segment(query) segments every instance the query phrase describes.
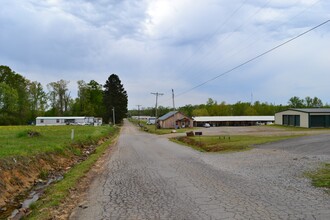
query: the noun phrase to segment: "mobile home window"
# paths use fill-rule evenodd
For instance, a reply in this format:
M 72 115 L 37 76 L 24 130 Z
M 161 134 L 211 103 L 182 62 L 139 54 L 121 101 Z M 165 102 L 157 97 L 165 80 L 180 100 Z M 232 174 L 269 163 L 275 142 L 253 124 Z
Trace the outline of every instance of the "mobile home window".
M 44 119 L 42 119 L 41 118 L 40 123 L 44 123 Z
M 59 123 L 61 121 L 58 119 L 56 119 L 56 123 Z

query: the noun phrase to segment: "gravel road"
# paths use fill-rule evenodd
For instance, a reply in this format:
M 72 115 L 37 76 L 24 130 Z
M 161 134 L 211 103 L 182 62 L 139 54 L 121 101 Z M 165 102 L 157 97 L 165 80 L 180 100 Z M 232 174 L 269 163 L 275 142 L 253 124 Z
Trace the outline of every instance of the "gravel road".
M 197 152 L 187 147 L 175 144 L 162 137 L 141 132 L 125 120 L 125 124 L 118 142 L 117 149 L 112 155 L 102 173 L 92 184 L 85 203 L 74 210 L 70 219 L 188 219 L 320 219 L 330 220 L 330 195 L 319 189 L 314 188 L 310 185 L 310 181 L 303 177 L 303 171 L 315 169 L 321 162 L 330 161 L 330 155 L 314 155 L 310 152 L 304 153 L 279 148 L 275 145 L 264 147 L 259 147 L 250 151 L 235 153 L 222 154 Z M 285 146 L 284 141 L 278 146 Z

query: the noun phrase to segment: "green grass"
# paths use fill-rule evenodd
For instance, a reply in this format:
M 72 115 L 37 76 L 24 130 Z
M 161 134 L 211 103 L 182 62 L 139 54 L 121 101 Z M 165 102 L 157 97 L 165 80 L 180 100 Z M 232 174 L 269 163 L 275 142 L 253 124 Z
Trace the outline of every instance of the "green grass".
M 64 152 L 69 145 L 73 144 L 77 144 L 96 141 L 97 140 L 108 135 L 112 128 L 107 126 L 100 126 L 96 127 L 92 126 L 44 126 L 40 127 L 36 126 L 0 126 L 0 159 L 13 156 L 33 156 L 42 153 L 55 152 L 59 153 Z M 29 137 L 28 133 L 30 131 L 38 132 L 40 136 Z M 73 128 L 74 130 L 74 141 L 71 140 L 71 134 Z
M 172 138 L 173 141 L 187 145 L 192 147 L 197 150 L 204 152 L 231 152 L 242 151 L 251 149 L 255 145 L 268 143 L 286 139 L 296 137 L 298 136 L 259 136 L 237 135 L 234 136 L 202 136 L 184 137 L 180 137 Z
M 321 168 L 314 172 L 308 172 L 306 175 L 312 180 L 312 184 L 317 187 L 324 187 L 330 190 L 330 163 L 325 163 Z
M 46 191 L 41 200 L 39 200 L 35 203 L 31 205 L 32 213 L 26 218 L 31 219 L 52 219 L 50 212 L 46 210 L 50 208 L 55 208 L 59 206 L 62 202 L 69 194 L 71 189 L 75 188 L 79 181 L 90 169 L 93 165 L 98 159 L 106 150 L 118 135 L 120 129 L 117 129 L 110 139 L 109 139 L 98 147 L 96 149 L 95 153 L 91 154 L 87 159 L 74 167 L 67 173 L 64 176 L 62 180 L 50 186 Z

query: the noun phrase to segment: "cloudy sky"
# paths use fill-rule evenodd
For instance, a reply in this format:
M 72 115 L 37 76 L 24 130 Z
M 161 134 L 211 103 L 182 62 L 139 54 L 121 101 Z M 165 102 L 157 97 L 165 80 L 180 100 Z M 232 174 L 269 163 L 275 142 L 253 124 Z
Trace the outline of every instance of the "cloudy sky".
M 291 96 L 303 97 L 316 96 L 330 104 L 330 22 L 265 55 L 241 67 L 236 67 L 257 56 L 330 19 L 330 1 L 326 0 L 69 0 L 2 0 L 0 11 L 0 65 L 6 65 L 31 80 L 41 82 L 46 90 L 46 84 L 62 79 L 70 81 L 69 87 L 72 97 L 76 97 L 78 80 L 90 81 L 95 80 L 103 85 L 111 73 L 115 73 L 120 77 L 129 97 L 129 108 L 150 107 L 155 105 L 155 96 L 150 92 L 159 92 L 165 94 L 159 97 L 159 105 L 172 106 L 171 92 L 174 88 L 176 106 L 205 103 L 208 98 L 227 103 L 258 101 L 285 105 Z

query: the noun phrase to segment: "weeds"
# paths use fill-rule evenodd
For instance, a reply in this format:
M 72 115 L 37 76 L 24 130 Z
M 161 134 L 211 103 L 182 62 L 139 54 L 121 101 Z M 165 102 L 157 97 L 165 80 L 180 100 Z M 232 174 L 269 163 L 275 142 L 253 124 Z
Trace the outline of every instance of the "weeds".
M 328 189 L 330 189 L 330 163 L 325 163 L 321 168 L 314 172 L 312 172 L 306 173 L 307 177 L 311 178 L 312 182 L 313 185 L 317 187 L 324 187 Z

